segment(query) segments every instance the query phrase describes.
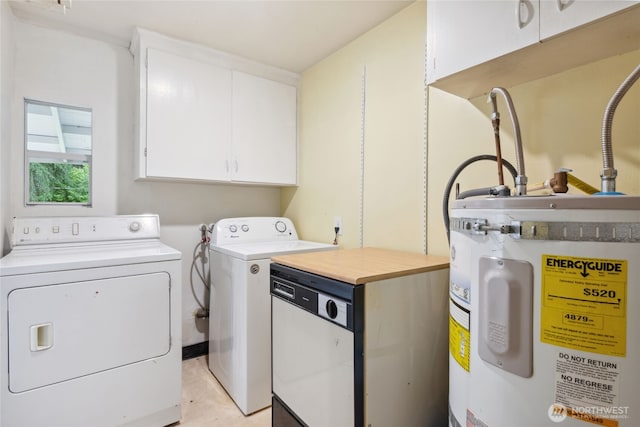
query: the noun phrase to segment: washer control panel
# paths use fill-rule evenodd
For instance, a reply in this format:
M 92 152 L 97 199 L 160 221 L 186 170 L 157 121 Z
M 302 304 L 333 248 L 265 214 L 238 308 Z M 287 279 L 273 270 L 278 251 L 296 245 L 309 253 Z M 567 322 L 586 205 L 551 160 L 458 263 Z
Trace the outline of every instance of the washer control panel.
M 279 220 L 275 222 L 275 228 L 278 232 L 283 233 L 287 231 L 287 226 L 285 222 L 281 220 Z
M 215 225 L 212 236 L 211 243 L 215 246 L 219 246 L 232 243 L 251 243 L 267 241 L 299 240 L 294 226 L 290 219 L 282 217 L 243 217 L 241 218 L 229 218 L 218 221 Z
M 61 243 L 109 241 L 160 238 L 160 232 L 159 219 L 157 215 L 121 215 L 106 217 L 32 217 L 14 218 L 12 222 L 12 235 L 11 242 L 13 246 Z

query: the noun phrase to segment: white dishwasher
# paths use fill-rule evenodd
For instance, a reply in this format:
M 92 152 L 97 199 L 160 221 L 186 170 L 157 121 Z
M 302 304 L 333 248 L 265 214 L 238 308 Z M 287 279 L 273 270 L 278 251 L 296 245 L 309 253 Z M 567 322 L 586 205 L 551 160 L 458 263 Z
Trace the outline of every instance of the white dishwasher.
M 447 424 L 448 350 L 448 315 L 447 311 L 448 269 L 446 265 L 437 270 L 377 279 L 356 285 L 281 264 L 276 260 L 271 266 L 272 338 L 272 427 L 415 426 L 433 427 Z M 349 251 L 338 251 L 323 259 L 325 265 L 345 264 Z
M 272 409 L 273 425 L 344 426 L 362 425 L 363 408 L 364 370 L 362 353 L 363 337 L 363 305 L 364 288 L 318 276 L 308 276 L 279 265 L 272 265 L 271 295 L 272 293 L 272 380 L 273 394 Z

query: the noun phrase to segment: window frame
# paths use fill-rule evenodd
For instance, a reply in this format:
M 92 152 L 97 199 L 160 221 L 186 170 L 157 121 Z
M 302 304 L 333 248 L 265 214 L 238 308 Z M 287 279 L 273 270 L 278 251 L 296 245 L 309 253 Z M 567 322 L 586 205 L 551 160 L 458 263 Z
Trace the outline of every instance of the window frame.
M 28 98 L 24 98 L 24 139 L 23 143 L 24 147 L 24 204 L 26 207 L 39 206 L 69 206 L 92 207 L 93 201 L 93 113 L 91 108 L 74 106 L 52 102 L 41 101 Z M 91 154 L 85 154 L 54 152 L 50 151 L 32 150 L 28 148 L 29 137 L 28 128 L 28 104 L 42 105 L 40 106 L 63 108 L 87 112 L 91 114 Z M 30 201 L 30 165 L 34 159 L 41 159 L 35 163 L 51 163 L 42 160 L 52 159 L 57 160 L 68 161 L 72 163 L 87 164 L 89 169 L 88 182 L 88 198 L 87 202 L 58 202 L 52 201 L 42 202 Z

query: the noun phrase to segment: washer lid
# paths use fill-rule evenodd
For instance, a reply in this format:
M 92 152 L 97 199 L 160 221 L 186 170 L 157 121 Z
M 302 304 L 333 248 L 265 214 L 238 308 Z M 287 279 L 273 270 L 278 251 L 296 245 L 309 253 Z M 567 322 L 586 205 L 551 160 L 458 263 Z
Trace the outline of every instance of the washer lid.
M 291 241 L 244 243 L 239 243 L 223 245 L 211 245 L 211 251 L 222 253 L 226 255 L 244 260 L 249 260 L 269 258 L 276 255 L 309 252 L 329 250 L 336 250 L 339 246 L 326 243 L 298 240 L 291 240 Z
M 155 239 L 151 239 L 147 241 L 125 242 L 111 242 L 76 244 L 52 244 L 15 247 L 10 253 L 0 260 L 0 276 L 4 276 L 39 273 L 132 264 L 176 260 L 181 259 L 181 253 Z

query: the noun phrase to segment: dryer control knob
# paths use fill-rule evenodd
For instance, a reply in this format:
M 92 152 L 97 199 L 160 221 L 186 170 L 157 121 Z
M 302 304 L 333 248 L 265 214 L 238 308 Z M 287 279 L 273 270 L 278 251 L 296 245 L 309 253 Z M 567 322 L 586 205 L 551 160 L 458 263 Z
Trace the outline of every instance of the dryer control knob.
M 241 227 L 242 231 L 244 232 L 248 232 L 249 230 L 249 226 L 247 224 L 243 224 Z
M 278 220 L 275 224 L 275 227 L 277 231 L 282 233 L 286 231 L 287 227 L 285 223 L 282 221 Z
M 129 229 L 132 232 L 138 232 L 141 228 L 141 224 L 137 221 L 135 221 L 131 223 L 130 222 Z
M 237 232 L 237 226 L 235 225 L 230 225 L 229 228 L 229 230 L 233 233 Z

